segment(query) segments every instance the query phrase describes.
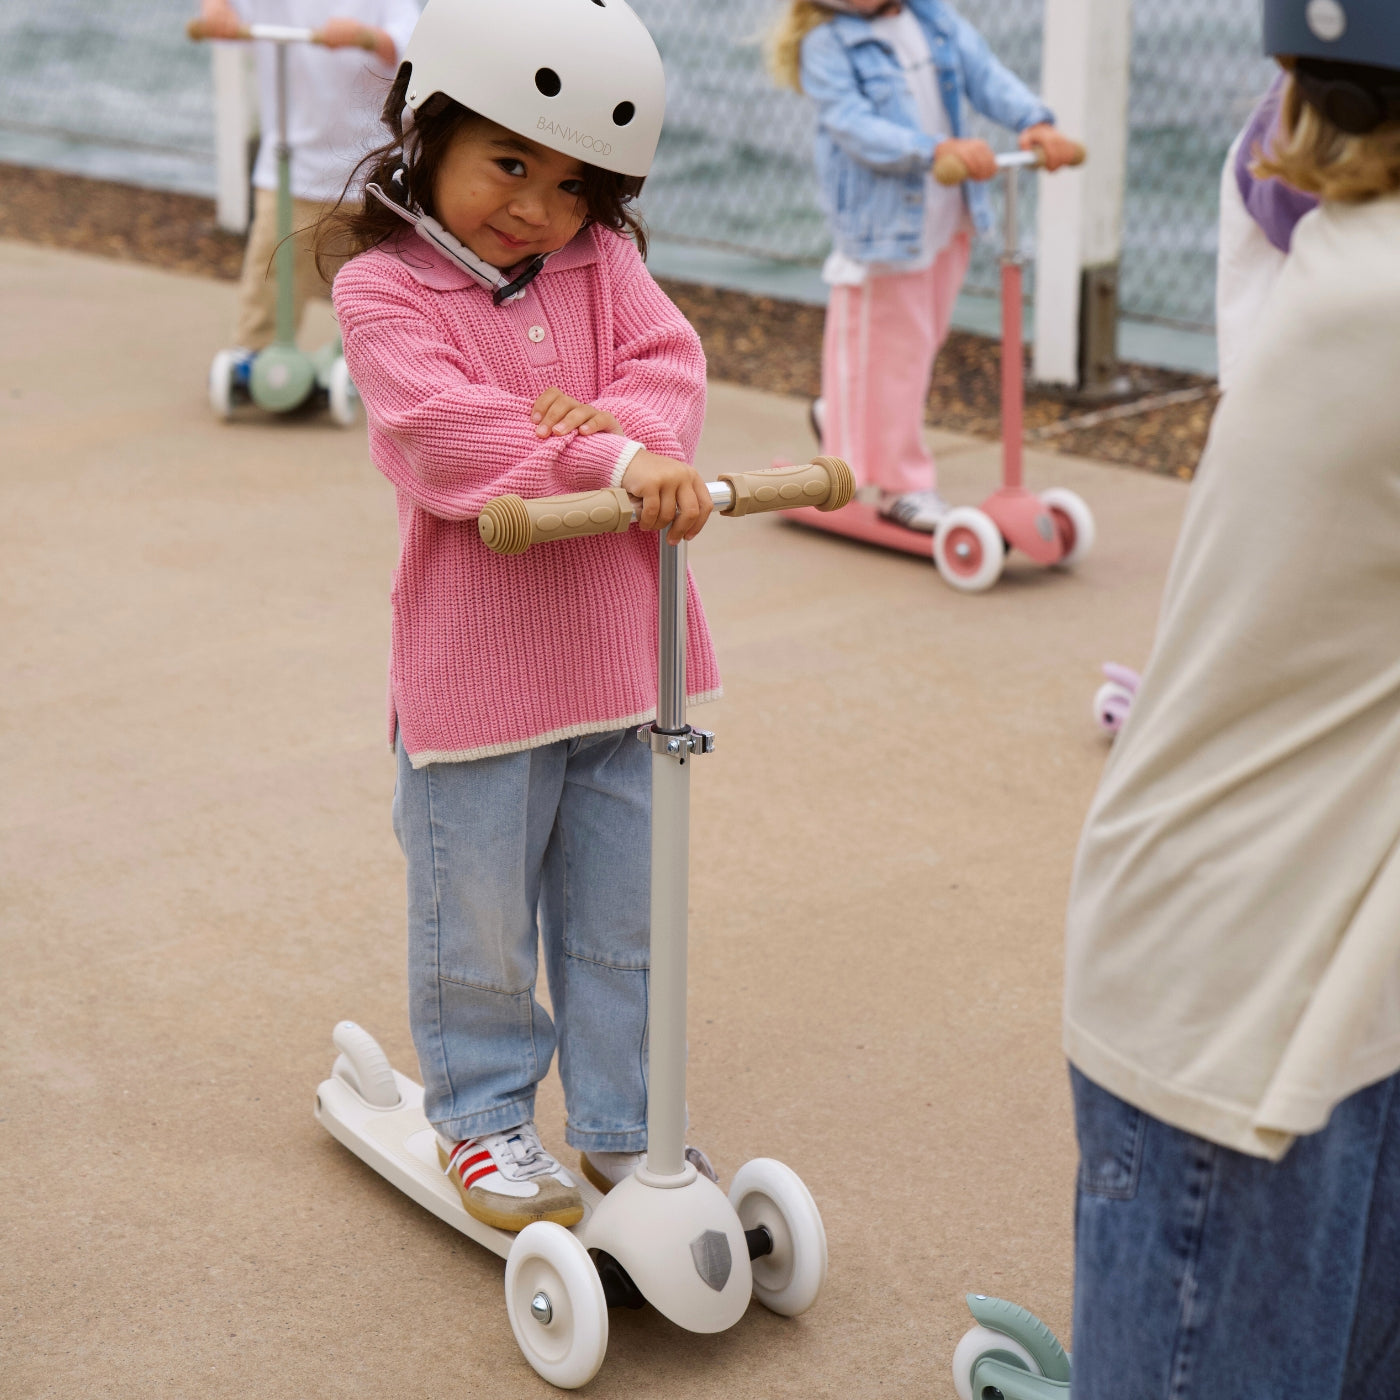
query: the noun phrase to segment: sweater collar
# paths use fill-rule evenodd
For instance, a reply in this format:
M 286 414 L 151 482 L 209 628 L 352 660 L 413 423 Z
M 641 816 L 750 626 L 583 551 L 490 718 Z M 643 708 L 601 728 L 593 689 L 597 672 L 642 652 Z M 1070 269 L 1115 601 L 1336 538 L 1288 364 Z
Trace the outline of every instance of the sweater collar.
M 387 245 L 387 249 L 420 284 L 434 291 L 445 292 L 472 289 L 489 296 L 466 272 L 406 228 L 404 234 Z M 538 277 L 545 278 L 556 272 L 588 265 L 598 260 L 597 231 L 591 226 L 584 226 L 566 246 L 550 256 Z

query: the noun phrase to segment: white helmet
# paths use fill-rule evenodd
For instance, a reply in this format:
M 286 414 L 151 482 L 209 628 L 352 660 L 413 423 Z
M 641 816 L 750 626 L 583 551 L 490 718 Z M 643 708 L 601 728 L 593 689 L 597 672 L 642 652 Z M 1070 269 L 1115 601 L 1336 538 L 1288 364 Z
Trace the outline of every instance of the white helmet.
M 666 101 L 662 60 L 645 25 L 623 0 L 428 0 L 403 56 L 403 63 L 412 66 L 405 101 L 414 110 L 437 92 L 542 145 L 618 174 L 640 177 L 649 173 L 660 134 Z

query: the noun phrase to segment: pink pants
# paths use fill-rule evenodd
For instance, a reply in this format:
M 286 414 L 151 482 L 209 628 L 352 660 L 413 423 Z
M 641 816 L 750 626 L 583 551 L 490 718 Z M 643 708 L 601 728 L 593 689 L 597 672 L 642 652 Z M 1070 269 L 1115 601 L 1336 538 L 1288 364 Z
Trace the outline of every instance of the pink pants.
M 954 304 L 970 260 L 970 236 L 963 230 L 948 244 L 929 268 L 917 272 L 870 275 L 861 286 L 832 286 L 825 323 L 822 378 L 824 409 L 823 452 L 847 460 L 859 485 L 872 484 L 894 493 L 929 489 L 936 484 L 935 466 L 923 439 L 924 411 L 935 357 L 948 336 Z

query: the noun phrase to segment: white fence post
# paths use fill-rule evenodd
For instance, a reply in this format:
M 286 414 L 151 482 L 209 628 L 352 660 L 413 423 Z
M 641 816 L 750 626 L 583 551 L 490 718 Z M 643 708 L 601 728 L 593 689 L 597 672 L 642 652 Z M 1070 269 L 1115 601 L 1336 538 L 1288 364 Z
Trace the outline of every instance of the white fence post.
M 1131 50 L 1131 0 L 1046 0 L 1042 68 L 1042 93 L 1063 132 L 1086 143 L 1090 156 L 1083 169 L 1039 177 L 1038 232 L 1035 292 L 1034 377 L 1042 382 L 1092 388 L 1112 380 L 1116 358 L 1117 268 L 1120 257 L 1128 127 L 1128 102 Z
M 256 126 L 256 103 L 251 76 L 250 49 L 248 45 L 223 42 L 210 43 L 214 78 L 216 167 L 217 171 L 216 220 L 219 227 L 238 233 L 246 232 L 251 216 L 249 193 L 249 140 Z

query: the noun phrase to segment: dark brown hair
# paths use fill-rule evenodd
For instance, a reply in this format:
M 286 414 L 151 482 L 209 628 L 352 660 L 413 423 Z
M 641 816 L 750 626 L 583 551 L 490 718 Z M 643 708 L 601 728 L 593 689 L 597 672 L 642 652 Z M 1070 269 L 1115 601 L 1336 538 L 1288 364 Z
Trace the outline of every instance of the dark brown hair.
M 433 189 L 437 170 L 458 134 L 480 115 L 443 94 L 434 94 L 419 107 L 407 132 L 401 120 L 412 67 L 402 65 L 383 106 L 382 119 L 392 138 L 363 157 L 352 172 L 335 206 L 318 220 L 315 232 L 315 252 L 318 270 L 326 276 L 326 260 L 339 261 L 385 243 L 403 232 L 406 223 L 393 211 L 365 192 L 373 182 L 390 195 L 400 190 L 407 203 L 435 216 Z M 632 206 L 645 181 L 584 164 L 581 178 L 586 220 L 633 239 L 644 259 L 647 252 L 647 235 L 640 215 Z M 401 164 L 405 167 L 403 183 L 396 186 L 393 177 Z

